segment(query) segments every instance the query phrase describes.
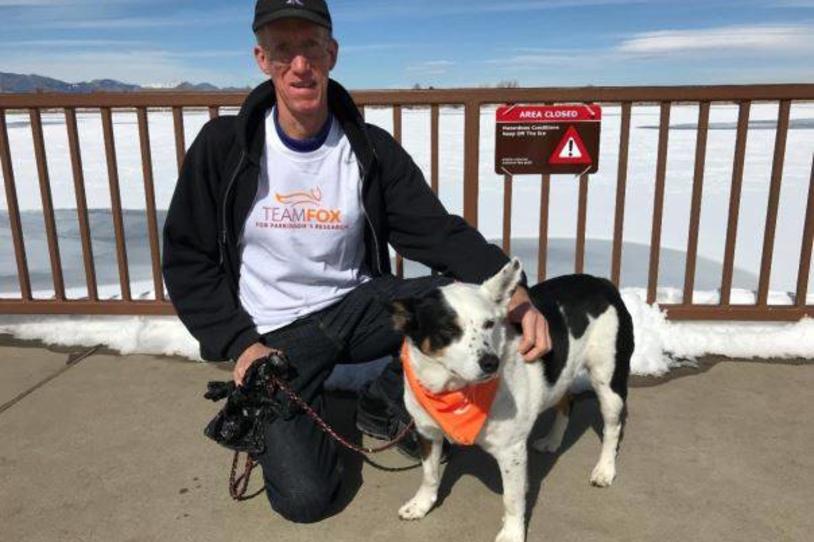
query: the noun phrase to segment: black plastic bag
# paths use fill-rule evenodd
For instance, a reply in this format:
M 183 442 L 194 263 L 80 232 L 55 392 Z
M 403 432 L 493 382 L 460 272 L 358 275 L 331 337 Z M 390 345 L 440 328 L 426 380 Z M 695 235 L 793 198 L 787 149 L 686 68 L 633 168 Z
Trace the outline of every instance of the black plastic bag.
M 266 357 L 256 360 L 249 368 L 244 377 L 242 386 L 236 386 L 233 381 L 209 381 L 204 397 L 215 402 L 226 399 L 225 405 L 203 430 L 205 435 L 219 444 L 231 450 L 256 454 L 262 453 L 264 449 L 263 426 L 279 415 L 287 415 L 288 407 L 275 397 L 277 389 L 272 376 L 286 381 L 295 376 L 295 372 L 285 356 L 279 352 L 275 352 Z

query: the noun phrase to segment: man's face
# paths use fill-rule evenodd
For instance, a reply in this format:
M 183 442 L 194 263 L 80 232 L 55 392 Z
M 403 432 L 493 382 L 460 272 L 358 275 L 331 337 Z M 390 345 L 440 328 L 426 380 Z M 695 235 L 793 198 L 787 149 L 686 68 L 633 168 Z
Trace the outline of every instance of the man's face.
M 287 109 L 292 114 L 309 115 L 318 113 L 327 106 L 327 92 L 329 73 L 336 63 L 339 45 L 330 36 L 326 29 L 310 22 L 292 18 L 276 21 L 260 29 L 259 44 L 254 50 L 255 58 L 261 70 L 270 76 L 275 86 L 278 99 L 278 107 Z

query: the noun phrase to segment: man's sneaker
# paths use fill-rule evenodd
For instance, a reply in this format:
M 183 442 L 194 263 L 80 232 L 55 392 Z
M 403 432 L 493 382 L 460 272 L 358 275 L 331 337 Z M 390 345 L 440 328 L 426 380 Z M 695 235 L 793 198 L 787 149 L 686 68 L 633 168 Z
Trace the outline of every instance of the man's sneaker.
M 384 401 L 371 397 L 366 394 L 360 394 L 356 415 L 356 428 L 364 434 L 377 439 L 387 441 L 395 439 L 411 421 L 407 415 L 401 416 L 393 414 Z M 403 455 L 413 460 L 421 460 L 420 446 L 416 430 L 412 428 L 394 447 Z M 445 439 L 443 446 L 441 462 L 446 462 L 449 458 L 451 447 Z

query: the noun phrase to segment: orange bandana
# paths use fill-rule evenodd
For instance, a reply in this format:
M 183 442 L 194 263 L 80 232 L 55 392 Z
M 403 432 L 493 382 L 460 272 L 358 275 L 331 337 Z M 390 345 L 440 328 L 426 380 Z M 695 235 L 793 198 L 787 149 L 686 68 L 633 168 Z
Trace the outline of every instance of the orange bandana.
M 459 444 L 473 445 L 485 422 L 496 394 L 499 382 L 498 378 L 482 383 L 468 386 L 463 389 L 435 394 L 425 389 L 417 380 L 409 359 L 409 349 L 406 340 L 402 348 L 401 357 L 406 380 L 418 402 L 439 425 L 449 438 Z

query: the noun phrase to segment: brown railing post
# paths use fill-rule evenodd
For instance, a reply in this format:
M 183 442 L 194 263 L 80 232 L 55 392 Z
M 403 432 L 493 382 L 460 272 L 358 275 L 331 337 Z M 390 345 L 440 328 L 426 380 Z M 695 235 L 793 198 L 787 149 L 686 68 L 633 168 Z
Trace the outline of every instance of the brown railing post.
M 75 196 L 77 207 L 77 216 L 79 224 L 87 289 L 89 299 L 93 301 L 98 300 L 97 282 L 93 254 L 84 178 L 75 108 L 65 108 L 65 113 L 74 182 Z
M 437 196 L 439 192 L 439 106 L 436 104 L 432 104 L 431 109 L 431 189 Z
M 623 233 L 628 165 L 631 111 L 631 102 L 623 102 L 622 111 L 618 167 L 613 242 L 611 272 L 611 280 L 618 287 L 621 281 L 621 265 L 623 241 Z
M 812 163 L 807 204 L 804 225 L 804 231 L 801 246 L 801 253 L 796 290 L 796 307 L 801 308 L 807 306 L 808 283 L 812 254 L 812 245 L 814 242 L 814 155 L 812 155 Z
M 504 191 L 503 214 L 502 246 L 504 253 L 509 254 L 511 253 L 511 239 L 512 205 L 513 179 L 511 175 L 504 175 Z
M 126 301 L 131 301 L 131 296 L 125 234 L 124 230 L 116 152 L 111 110 L 108 106 L 101 109 L 103 132 L 107 164 L 113 224 L 117 250 L 117 259 L 122 299 Z
M 186 149 L 184 128 L 183 109 L 182 107 L 172 107 L 176 151 L 177 167 L 180 174 L 181 169 L 185 156 Z
M 17 196 L 14 174 L 10 151 L 5 111 L 0 107 L 0 164 L 3 172 L 5 192 L 14 249 L 22 300 L 32 300 L 32 293 L 23 233 Z
M 538 242 L 538 281 L 544 281 L 547 275 L 547 258 L 549 217 L 550 197 L 550 175 L 542 175 L 541 182 L 540 215 Z
M 747 138 L 751 101 L 742 101 L 739 105 L 739 111 L 730 195 L 727 229 L 720 298 L 720 305 L 729 305 L 730 299 L 734 266 L 734 261 L 739 215 Z
M 155 202 L 155 194 L 149 133 L 148 117 L 146 108 L 141 107 L 137 110 L 143 177 L 145 191 L 146 217 L 151 253 L 152 270 L 155 293 L 155 299 L 161 301 L 165 299 L 163 281 L 161 273 L 161 258 L 159 246 L 157 222 L 157 214 Z
M 691 205 L 687 252 L 685 270 L 685 280 L 682 304 L 687 305 L 692 304 L 693 299 L 699 230 L 705 166 L 710 107 L 710 102 L 701 102 L 699 109 L 699 117 L 697 131 L 694 177 Z
M 464 217 L 473 227 L 478 228 L 479 165 L 480 121 L 480 102 L 470 100 L 465 105 L 464 163 Z
M 401 144 L 402 142 L 402 109 L 400 105 L 396 104 L 392 108 L 393 122 L 393 136 L 395 140 Z
M 40 110 L 36 107 L 29 110 L 30 116 L 34 149 L 38 171 L 40 191 L 43 208 L 44 220 L 56 300 L 65 300 L 65 289 L 59 247 L 50 183 Z
M 775 237 L 781 185 L 782 179 L 790 112 L 790 100 L 781 100 L 779 109 L 770 187 L 764 235 L 764 241 L 757 299 L 757 305 L 766 306 L 769 292 L 771 268 Z
M 663 212 L 667 157 L 671 102 L 662 102 L 660 108 L 660 120 L 658 152 L 656 171 L 656 183 L 654 197 L 650 252 L 649 276 L 647 290 L 647 304 L 655 303 L 658 282 L 662 220 Z
M 402 109 L 400 105 L 395 104 L 392 111 L 393 119 L 393 137 L 400 145 L 402 142 Z M 404 278 L 404 260 L 402 255 L 397 253 L 396 256 L 396 275 L 400 278 Z
M 588 182 L 589 176 L 586 174 L 582 174 L 579 179 L 578 211 L 575 256 L 575 273 L 584 273 L 584 268 L 586 235 L 588 194 Z

